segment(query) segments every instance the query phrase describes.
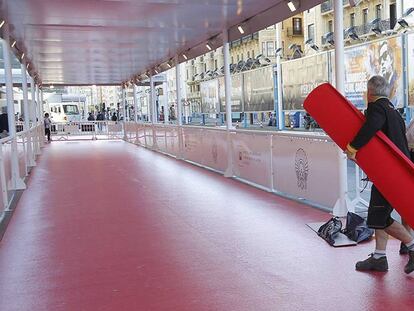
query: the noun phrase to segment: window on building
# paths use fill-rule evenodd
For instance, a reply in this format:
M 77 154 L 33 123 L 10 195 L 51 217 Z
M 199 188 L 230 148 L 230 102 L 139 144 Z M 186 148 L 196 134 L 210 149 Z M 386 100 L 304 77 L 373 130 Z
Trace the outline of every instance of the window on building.
M 266 43 L 264 42 L 262 42 L 262 54 L 265 55 L 266 55 Z
M 294 18 L 292 19 L 293 27 L 293 34 L 296 35 L 301 35 L 302 33 L 302 19 L 300 18 Z
M 314 24 L 310 24 L 309 26 L 308 24 L 308 39 L 312 39 L 313 42 L 315 42 L 315 29 Z
M 186 79 L 189 80 L 189 72 L 187 68 L 186 73 Z
M 252 51 L 252 55 L 251 53 L 253 59 L 254 57 L 255 59 L 255 53 L 253 49 Z
M 207 64 L 204 64 L 204 72 L 208 71 L 207 70 Z
M 231 60 L 232 65 L 234 62 L 234 57 L 232 55 Z
M 391 3 L 389 8 L 390 14 L 390 27 L 392 30 L 395 26 L 397 22 L 397 18 L 396 5 L 394 2 L 392 5 Z
M 281 29 L 284 29 L 284 22 L 282 20 L 281 25 Z
M 247 59 L 251 58 L 250 57 L 250 51 L 247 51 Z
M 354 27 L 355 25 L 355 13 L 351 13 L 350 16 L 350 27 Z
M 334 21 L 330 20 L 328 22 L 328 32 L 333 32 L 333 22 Z
M 266 43 L 267 47 L 267 56 L 270 57 L 274 57 L 275 51 L 274 47 L 274 43 L 273 41 L 269 41 Z
M 216 60 L 214 60 L 214 63 L 215 65 L 214 66 L 216 71 L 218 68 L 218 61 Z
M 382 6 L 383 5 L 380 4 L 376 5 L 375 11 L 376 13 L 376 18 L 380 18 L 381 20 L 382 10 Z
M 364 8 L 366 9 L 363 9 L 362 13 L 363 25 L 366 25 L 368 22 L 368 8 Z
M 237 63 L 240 61 L 240 57 L 241 56 L 237 55 Z

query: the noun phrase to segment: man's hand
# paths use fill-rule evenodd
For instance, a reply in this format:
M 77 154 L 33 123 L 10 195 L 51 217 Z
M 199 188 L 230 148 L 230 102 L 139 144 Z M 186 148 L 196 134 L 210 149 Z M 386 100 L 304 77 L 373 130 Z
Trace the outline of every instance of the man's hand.
M 355 161 L 356 159 L 356 153 L 353 153 L 347 150 L 344 151 L 344 152 L 347 156 L 349 160 Z
M 348 144 L 345 151 L 344 152 L 350 160 L 355 161 L 356 159 L 356 154 L 358 150 L 354 148 L 349 144 Z

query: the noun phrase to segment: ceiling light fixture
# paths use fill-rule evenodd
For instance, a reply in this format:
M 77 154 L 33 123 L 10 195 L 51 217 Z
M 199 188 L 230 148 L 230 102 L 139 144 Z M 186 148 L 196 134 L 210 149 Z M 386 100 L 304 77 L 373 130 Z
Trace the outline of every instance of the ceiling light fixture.
M 15 39 L 11 46 L 12 49 L 16 44 L 17 42 Z
M 159 74 L 159 73 L 157 69 L 154 69 L 155 73 L 158 74 Z
M 188 60 L 188 57 L 184 54 L 182 55 L 185 60 Z
M 22 53 L 21 60 L 23 60 L 25 56 L 25 53 Z
M 5 20 L 2 20 L 1 24 L 0 22 L 0 30 L 2 28 L 5 23 Z
M 299 0 L 289 0 L 287 3 L 287 5 L 289 8 L 291 12 L 293 12 L 297 10 L 299 8 L 300 4 Z
M 212 51 L 212 48 L 209 42 L 208 44 L 207 42 L 206 46 L 209 51 Z
M 245 32 L 242 25 L 239 25 L 238 28 L 239 32 L 242 34 L 246 33 Z

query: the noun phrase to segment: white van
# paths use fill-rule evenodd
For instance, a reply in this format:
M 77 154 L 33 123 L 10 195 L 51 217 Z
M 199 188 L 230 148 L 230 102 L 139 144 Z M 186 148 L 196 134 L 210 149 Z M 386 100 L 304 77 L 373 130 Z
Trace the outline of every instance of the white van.
M 72 102 L 63 102 L 61 103 L 49 103 L 50 111 L 51 118 L 52 122 L 80 122 L 81 118 L 81 116 L 79 110 L 78 103 Z

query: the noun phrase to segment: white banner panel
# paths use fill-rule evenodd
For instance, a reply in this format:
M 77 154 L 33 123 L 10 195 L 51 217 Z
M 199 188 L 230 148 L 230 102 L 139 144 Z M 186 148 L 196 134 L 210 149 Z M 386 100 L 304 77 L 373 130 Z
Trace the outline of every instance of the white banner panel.
M 281 192 L 311 201 L 329 207 L 333 207 L 339 196 L 339 149 L 333 142 L 321 139 L 309 137 L 295 137 L 289 136 L 273 135 L 273 167 L 274 189 Z
M 269 135 L 246 133 L 237 132 L 236 135 L 232 135 L 233 157 L 233 169 L 234 175 L 265 187 L 271 189 L 271 172 L 270 168 L 271 162 L 271 136 Z
M 167 152 L 166 140 L 165 133 L 165 128 L 161 126 L 156 126 L 155 128 L 155 132 L 157 141 L 157 145 L 158 149 L 159 150 L 163 152 Z
M 202 164 L 206 166 L 214 169 L 218 171 L 223 172 L 226 170 L 228 161 L 227 158 L 227 134 L 225 131 L 211 130 L 205 129 L 207 130 L 203 130 L 203 162 Z
M 151 148 L 153 147 L 153 130 L 150 126 L 146 126 L 145 129 L 145 146 Z
M 183 128 L 183 139 L 184 149 L 183 151 L 185 159 L 201 164 L 202 164 L 203 160 L 203 153 L 204 153 L 202 136 L 204 130 L 193 128 Z
M 145 146 L 145 126 L 142 124 L 138 124 L 137 134 L 138 144 Z
M 172 155 L 178 156 L 179 147 L 178 132 L 178 128 L 176 127 L 167 127 L 165 128 L 166 134 L 166 152 Z

